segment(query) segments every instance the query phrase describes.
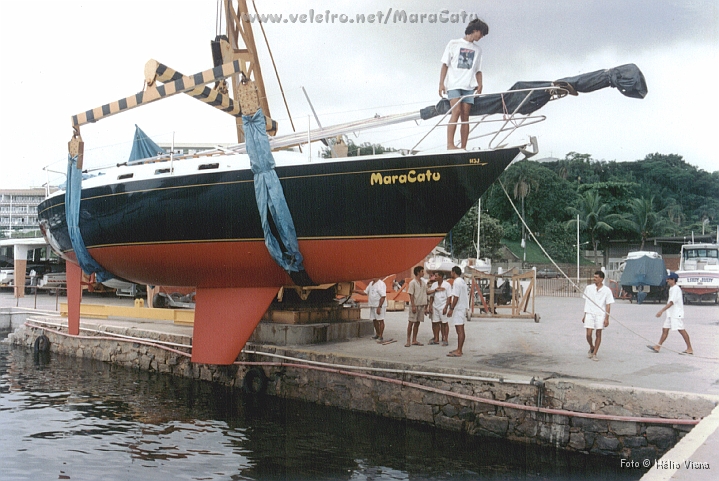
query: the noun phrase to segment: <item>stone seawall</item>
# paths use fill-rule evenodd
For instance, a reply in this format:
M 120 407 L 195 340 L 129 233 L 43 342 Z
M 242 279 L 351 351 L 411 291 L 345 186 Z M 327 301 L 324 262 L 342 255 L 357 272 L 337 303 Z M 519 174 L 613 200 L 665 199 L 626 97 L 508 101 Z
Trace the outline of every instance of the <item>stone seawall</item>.
M 130 336 L 156 342 L 170 343 L 175 352 L 134 341 L 67 337 L 54 329 L 21 326 L 7 338 L 10 343 L 32 348 L 37 337 L 44 333 L 50 340 L 51 350 L 59 354 L 97 359 L 132 368 L 148 370 L 218 383 L 242 389 L 251 369 L 254 377 L 261 377 L 261 388 L 271 395 L 428 424 L 438 428 L 476 435 L 495 436 L 522 442 L 549 445 L 568 450 L 618 456 L 628 459 L 654 459 L 660 457 L 691 429 L 692 425 L 613 419 L 618 416 L 691 420 L 707 416 L 718 403 L 714 397 L 645 389 L 616 387 L 563 379 L 551 379 L 530 384 L 519 384 L 485 379 L 497 376 L 490 373 L 445 369 L 430 375 L 418 374 L 425 369 L 419 366 L 313 352 L 310 346 L 302 349 L 250 344 L 239 360 L 246 364 L 223 366 L 193 364 L 182 352 L 188 352 L 192 340 L 187 336 L 83 323 L 83 327 L 98 330 L 97 336 L 110 337 L 114 335 Z M 607 417 L 599 419 L 536 411 L 538 407 L 548 410 L 562 410 Z M 325 364 L 301 368 L 298 360 Z

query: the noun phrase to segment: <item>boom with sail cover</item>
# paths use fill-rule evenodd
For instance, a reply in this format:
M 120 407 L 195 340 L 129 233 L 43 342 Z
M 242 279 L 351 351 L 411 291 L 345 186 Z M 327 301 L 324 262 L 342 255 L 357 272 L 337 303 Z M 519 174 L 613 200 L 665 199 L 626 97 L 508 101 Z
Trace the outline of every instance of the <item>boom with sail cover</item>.
M 521 90 L 543 87 L 556 87 L 573 95 L 580 93 L 586 93 L 608 87 L 615 87 L 624 95 L 631 98 L 643 99 L 648 92 L 646 82 L 642 73 L 635 64 L 627 64 L 618 67 L 596 71 L 571 77 L 566 77 L 552 82 L 548 81 L 521 81 L 514 84 L 509 90 L 518 93 L 505 93 L 476 96 L 470 112 L 471 116 L 482 115 L 515 113 L 525 115 L 532 113 L 546 105 L 556 94 L 550 89 L 536 90 L 528 94 Z M 450 103 L 448 99 L 442 99 L 437 105 L 427 107 L 421 110 L 421 118 L 425 120 L 448 112 L 450 108 Z

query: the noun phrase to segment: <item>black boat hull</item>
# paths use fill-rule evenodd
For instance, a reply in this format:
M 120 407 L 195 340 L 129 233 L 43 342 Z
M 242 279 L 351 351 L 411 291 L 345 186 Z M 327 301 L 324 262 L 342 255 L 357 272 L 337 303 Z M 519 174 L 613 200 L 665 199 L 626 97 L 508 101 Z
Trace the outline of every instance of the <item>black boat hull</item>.
M 487 152 L 461 152 L 436 155 L 402 156 L 353 161 L 327 162 L 277 168 L 294 223 L 308 275 L 319 284 L 376 277 L 401 271 L 422 260 L 507 167 L 519 152 L 514 148 Z M 88 252 L 107 270 L 121 278 L 144 284 L 216 287 L 262 287 L 288 285 L 291 279 L 273 261 L 265 248 L 259 213 L 255 202 L 252 172 L 247 170 L 179 176 L 168 176 L 82 189 L 80 228 Z M 66 225 L 64 196 L 49 198 L 38 207 L 40 224 L 52 245 L 68 260 L 75 261 Z

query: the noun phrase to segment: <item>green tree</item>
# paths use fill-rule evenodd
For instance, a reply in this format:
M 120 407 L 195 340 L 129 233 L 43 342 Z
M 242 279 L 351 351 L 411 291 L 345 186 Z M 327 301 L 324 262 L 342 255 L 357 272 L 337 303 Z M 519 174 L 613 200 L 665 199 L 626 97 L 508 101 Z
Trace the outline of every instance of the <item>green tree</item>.
M 577 206 L 567 209 L 574 217 L 566 223 L 567 229 L 576 229 L 577 225 L 577 214 L 579 217 L 579 230 L 588 234 L 594 251 L 595 264 L 598 264 L 597 260 L 598 256 L 597 252 L 601 234 L 610 232 L 614 228 L 609 224 L 610 216 L 609 205 L 601 201 L 599 194 L 593 191 L 587 191 L 579 199 Z
M 541 237 L 541 242 L 547 252 L 555 261 L 566 262 L 573 261 L 575 256 L 575 248 L 573 232 L 567 228 L 566 224 L 555 221 L 551 221 L 544 229 L 544 233 Z
M 654 209 L 654 197 L 647 198 L 635 198 L 630 201 L 630 212 L 617 217 L 617 224 L 627 228 L 638 236 L 641 240 L 640 250 L 643 250 L 647 238 L 659 235 L 663 233 L 667 223 Z
M 476 256 L 477 222 L 477 211 L 478 207 L 476 204 L 467 212 L 452 230 L 452 239 L 453 253 L 456 257 L 465 258 L 473 258 Z M 499 221 L 483 211 L 481 217 L 481 230 L 479 242 L 481 257 L 489 257 L 493 259 L 497 258 L 498 252 L 501 247 L 501 240 L 503 236 L 503 229 Z

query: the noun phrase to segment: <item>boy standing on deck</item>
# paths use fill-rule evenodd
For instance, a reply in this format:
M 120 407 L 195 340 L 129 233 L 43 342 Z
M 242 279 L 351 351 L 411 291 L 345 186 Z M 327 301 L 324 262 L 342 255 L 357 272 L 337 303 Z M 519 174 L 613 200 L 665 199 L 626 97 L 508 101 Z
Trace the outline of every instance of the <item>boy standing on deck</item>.
M 667 283 L 670 287 L 669 291 L 668 302 L 656 315 L 657 319 L 666 311 L 667 315 L 663 327 L 661 336 L 658 344 L 654 346 L 648 345 L 647 347 L 658 353 L 667 337 L 670 329 L 678 331 L 684 340 L 687 348 L 680 354 L 686 354 L 693 355 L 693 350 L 689 336 L 684 327 L 683 319 L 684 315 L 683 302 L 683 297 L 681 289 L 677 284 L 678 276 L 675 272 L 671 272 L 667 277 Z
M 457 121 L 461 119 L 460 137 L 461 141 L 460 148 L 465 149 L 467 144 L 469 132 L 469 114 L 474 101 L 474 96 L 462 99 L 460 105 L 456 105 L 464 95 L 481 94 L 483 86 L 481 69 L 482 51 L 475 43 L 488 34 L 488 25 L 479 19 L 473 19 L 465 29 L 465 36 L 460 39 L 451 40 L 446 47 L 441 60 L 442 64 L 439 85 L 439 94 L 442 98 L 446 92 L 452 108 L 447 134 L 447 150 L 457 149 L 454 143 Z
M 424 268 L 416 265 L 413 271 L 414 277 L 411 281 L 408 288 L 408 292 L 411 304 L 409 315 L 407 331 L 407 342 L 405 347 L 416 346 L 422 346 L 423 344 L 417 341 L 418 330 L 421 322 L 423 322 L 428 300 L 427 291 L 427 283 L 424 278 Z
M 584 314 L 582 321 L 586 329 L 586 338 L 590 348 L 587 356 L 594 361 L 598 361 L 597 355 L 602 337 L 602 329 L 608 327 L 610 314 L 610 307 L 614 300 L 611 290 L 603 284 L 605 276 L 601 269 L 594 272 L 593 280 L 593 284 L 588 285 L 585 289 L 583 296 L 585 300 Z M 593 343 L 592 339 L 592 333 L 593 329 L 595 333 L 595 339 Z

